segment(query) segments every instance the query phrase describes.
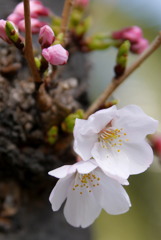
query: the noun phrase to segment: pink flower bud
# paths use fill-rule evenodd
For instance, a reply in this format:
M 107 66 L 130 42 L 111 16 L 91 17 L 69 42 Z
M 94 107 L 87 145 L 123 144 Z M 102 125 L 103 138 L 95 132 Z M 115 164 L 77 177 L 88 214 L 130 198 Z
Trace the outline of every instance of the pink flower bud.
M 88 3 L 89 5 L 89 0 L 76 0 L 75 2 L 75 6 L 82 7 L 83 8 L 87 7 Z
M 150 140 L 152 147 L 158 157 L 159 156 L 161 159 L 161 135 L 160 134 L 157 134 L 153 135 L 150 139 Z
M 128 40 L 133 43 L 133 42 L 137 42 L 138 40 L 138 39 L 142 38 L 142 32 L 141 28 L 140 28 L 137 26 L 133 26 L 131 27 L 125 28 L 119 31 L 114 32 L 112 33 L 112 37 L 113 39 Z
M 39 43 L 40 43 L 42 48 L 47 48 L 54 42 L 55 38 L 54 32 L 53 31 L 50 26 L 46 25 L 44 25 L 44 26 L 40 28 L 39 37 Z
M 5 30 L 6 21 L 2 19 L 0 21 L 0 38 L 4 40 L 4 41 L 8 43 L 12 43 L 8 37 Z
M 33 34 L 35 34 L 39 33 L 41 26 L 42 28 L 45 24 L 46 26 L 46 22 L 43 22 L 37 19 L 33 18 L 31 18 L 31 29 Z M 24 32 L 25 30 L 25 22 L 26 21 L 22 20 L 18 23 L 18 26 L 19 30 Z
M 35 17 L 33 18 L 40 16 L 48 16 L 50 12 L 49 9 L 44 6 L 40 1 L 36 0 L 30 0 L 30 11 L 31 17 Z M 24 16 L 24 7 L 23 2 L 22 2 L 18 4 L 15 8 L 13 12 L 18 15 L 23 16 Z
M 149 46 L 148 40 L 143 38 L 141 38 L 138 42 L 131 45 L 131 49 L 130 49 L 133 53 L 140 54 Z
M 54 45 L 50 47 L 46 48 L 43 49 L 42 52 L 43 57 L 50 63 L 53 65 L 63 65 L 67 63 L 68 58 L 69 54 L 67 50 L 66 50 L 59 44 L 55 45 Z
M 24 17 L 20 15 L 15 13 L 10 14 L 7 19 L 7 20 L 12 22 L 16 25 L 18 25 L 19 21 L 21 21 L 23 18 Z

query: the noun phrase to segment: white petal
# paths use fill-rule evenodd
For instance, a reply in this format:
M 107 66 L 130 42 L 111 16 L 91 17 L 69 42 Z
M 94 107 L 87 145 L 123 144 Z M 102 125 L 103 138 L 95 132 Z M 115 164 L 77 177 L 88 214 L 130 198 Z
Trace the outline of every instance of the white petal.
M 62 178 L 66 177 L 68 173 L 70 168 L 71 168 L 71 165 L 64 165 L 64 166 L 57 168 L 49 172 L 48 173 L 48 174 L 57 178 Z
M 69 165 L 65 165 L 56 169 L 53 170 L 48 173 L 48 174 L 57 178 L 63 178 L 76 172 L 77 170 L 78 172 L 83 174 L 88 173 L 95 169 L 97 167 L 96 163 L 92 160 L 87 160 L 89 161 L 84 161 L 76 162 L 75 164 Z
M 85 136 L 83 135 L 77 135 L 79 136 L 75 137 L 74 142 L 74 149 L 77 154 L 84 160 L 87 160 L 91 158 L 92 157 L 91 152 L 92 149 L 94 144 L 97 140 L 97 136 L 96 134 L 94 135 Z
M 130 173 L 129 166 L 129 159 L 124 151 L 117 152 L 117 150 L 113 148 L 109 149 L 103 148 L 100 143 L 96 143 L 94 146 L 94 148 L 92 150 L 92 155 L 100 168 L 109 176 L 115 179 L 121 183 L 122 184 L 127 184 L 125 180 L 126 179 L 128 178 Z
M 82 190 L 83 194 L 80 194 L 80 193 L 79 189 L 78 189 L 74 191 L 72 189 L 74 182 L 72 183 L 67 195 L 67 200 L 64 209 L 64 214 L 66 219 L 68 223 L 75 227 L 81 227 L 83 228 L 87 227 L 93 223 L 95 219 L 99 216 L 101 209 L 101 208 L 96 201 L 92 193 L 89 193 L 86 189 Z
M 87 120 L 77 119 L 76 119 L 74 131 L 74 136 L 76 136 L 78 134 L 87 135 L 100 132 L 116 115 L 116 112 L 117 110 L 115 105 L 107 109 L 100 110 L 91 115 L 90 116 Z
M 137 174 L 143 172 L 149 167 L 153 160 L 153 153 L 152 149 L 149 144 L 145 141 L 141 141 L 141 142 L 130 144 L 130 143 L 125 145 L 124 147 L 124 151 L 125 151 L 127 156 L 129 159 L 129 168 L 130 174 Z
M 126 192 L 122 186 L 115 180 L 105 175 L 102 171 L 98 170 L 97 171 L 96 175 L 100 177 L 100 181 L 99 181 L 102 194 L 100 193 L 98 194 L 96 187 L 95 190 L 95 196 L 99 202 L 99 203 L 104 210 L 108 213 L 114 215 L 120 214 L 124 213 L 128 211 L 130 206 L 131 206 L 130 200 Z
M 57 211 L 61 206 L 62 204 L 65 200 L 66 199 L 68 190 L 70 186 L 72 179 L 73 181 L 73 176 L 69 176 L 63 179 L 58 180 L 57 184 L 56 184 L 51 193 L 49 197 L 49 201 L 51 202 L 53 211 Z
M 158 121 L 150 117 L 143 112 L 142 109 L 137 106 L 133 105 L 129 105 L 117 111 L 118 115 L 117 118 L 114 119 L 112 123 L 113 127 L 120 128 L 124 128 L 125 132 L 126 131 L 128 137 L 132 142 L 132 140 L 136 142 L 139 140 L 137 139 L 141 139 L 145 138 L 146 135 L 154 133 L 156 130 L 158 125 Z
M 97 168 L 96 161 L 94 164 L 93 160 L 89 160 L 87 161 L 82 161 L 78 162 L 77 167 L 77 171 L 81 174 L 86 174 L 92 171 L 96 168 Z

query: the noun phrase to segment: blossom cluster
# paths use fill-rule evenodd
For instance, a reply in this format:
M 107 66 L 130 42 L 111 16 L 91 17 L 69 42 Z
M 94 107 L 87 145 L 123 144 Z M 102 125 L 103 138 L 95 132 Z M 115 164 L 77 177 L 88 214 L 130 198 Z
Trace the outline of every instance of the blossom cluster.
M 32 33 L 38 33 L 40 29 L 40 27 L 44 26 L 46 23 L 38 19 L 38 17 L 45 16 L 49 16 L 50 12 L 49 9 L 44 6 L 40 1 L 36 0 L 30 0 L 30 7 L 31 25 Z M 15 25 L 19 30 L 24 32 L 25 30 L 24 12 L 24 6 L 23 2 L 22 2 L 18 4 L 13 11 L 8 17 L 7 20 L 8 20 L 14 23 Z
M 87 120 L 81 119 L 76 119 L 74 130 L 74 150 L 79 156 L 79 161 L 72 165 L 66 165 L 49 172 L 50 175 L 60 179 L 52 191 L 49 199 L 52 205 L 53 211 L 57 211 L 65 200 L 66 199 L 64 210 L 65 219 L 73 226 L 78 227 L 86 227 L 93 223 L 100 213 L 102 208 L 109 214 L 120 214 L 128 211 L 131 205 L 129 198 L 122 185 L 128 185 L 128 177 L 133 174 L 138 174 L 144 171 L 149 167 L 153 160 L 153 152 L 146 140 L 146 135 L 154 133 L 156 130 L 158 122 L 144 113 L 138 106 L 130 105 L 118 110 L 115 105 L 107 109 L 100 110 L 90 116 Z
M 149 45 L 148 40 L 143 37 L 143 33 L 141 28 L 137 26 L 131 26 L 133 27 L 128 27 L 118 31 L 116 31 L 112 33 L 112 37 L 113 39 L 122 40 L 129 40 L 131 44 L 131 52 L 138 54 L 142 53 L 148 46 Z

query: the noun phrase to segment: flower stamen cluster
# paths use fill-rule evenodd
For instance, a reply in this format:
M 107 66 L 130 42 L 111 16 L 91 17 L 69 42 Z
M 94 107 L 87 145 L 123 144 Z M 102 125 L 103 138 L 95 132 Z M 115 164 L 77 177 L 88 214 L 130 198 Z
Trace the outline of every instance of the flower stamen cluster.
M 73 191 L 77 190 L 81 192 L 80 193 L 81 195 L 87 191 L 90 193 L 92 192 L 93 187 L 97 187 L 101 184 L 99 184 L 100 178 L 95 175 L 95 174 L 91 172 L 91 173 L 86 174 L 82 174 L 76 173 L 75 182 L 75 183 L 72 189 Z
M 124 132 L 122 132 L 123 128 L 119 129 L 112 129 L 109 128 L 105 129 L 101 130 L 101 131 L 98 135 L 98 142 L 100 142 L 102 147 L 105 148 L 118 147 L 122 146 L 122 145 L 124 141 L 128 141 L 127 137 L 125 140 L 125 136 L 128 135 Z M 116 150 L 119 152 L 120 152 L 120 149 Z

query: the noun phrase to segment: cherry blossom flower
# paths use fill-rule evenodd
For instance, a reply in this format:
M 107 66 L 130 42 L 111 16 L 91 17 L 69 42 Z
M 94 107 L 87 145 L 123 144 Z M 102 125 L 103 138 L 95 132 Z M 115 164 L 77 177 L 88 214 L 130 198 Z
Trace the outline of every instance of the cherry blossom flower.
M 54 170 L 49 172 L 49 175 L 60 178 L 51 193 L 49 199 L 52 205 L 53 211 L 57 211 L 61 206 L 63 202 L 67 199 L 65 205 L 64 210 L 64 214 L 66 219 L 68 223 L 75 227 L 80 227 L 84 228 L 87 227 L 94 222 L 94 221 L 100 214 L 102 207 L 107 213 L 115 215 L 124 213 L 128 211 L 131 204 L 128 196 L 126 192 L 120 183 L 104 174 L 104 173 L 96 164 L 93 159 L 86 161 L 81 161 L 72 165 L 66 165 Z M 127 184 L 127 181 L 124 183 Z
M 63 48 L 60 44 L 57 44 L 50 47 L 46 48 L 45 47 L 42 51 L 42 54 L 45 59 L 50 63 L 53 65 L 63 65 L 67 63 L 68 58 L 69 54 L 68 51 Z
M 55 40 L 55 36 L 53 31 L 50 26 L 46 25 L 44 25 L 44 26 L 40 28 L 39 37 L 39 43 L 40 43 L 42 48 L 46 48 L 50 46 L 51 46 L 51 45 L 54 41 Z
M 158 124 L 158 122 L 144 113 L 138 106 L 133 105 L 129 105 L 121 109 L 117 110 L 116 105 L 106 109 L 98 111 L 90 116 L 88 120 L 76 119 L 74 131 L 74 149 L 79 156 L 85 161 L 93 157 L 96 161 L 98 165 L 102 168 L 107 175 L 119 181 L 121 181 L 128 178 L 130 174 L 136 174 L 140 173 L 144 171 L 149 167 L 153 160 L 153 154 L 152 150 L 150 146 L 145 139 L 146 135 L 151 134 L 155 132 Z

